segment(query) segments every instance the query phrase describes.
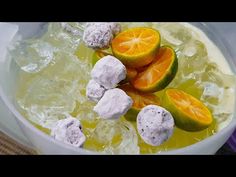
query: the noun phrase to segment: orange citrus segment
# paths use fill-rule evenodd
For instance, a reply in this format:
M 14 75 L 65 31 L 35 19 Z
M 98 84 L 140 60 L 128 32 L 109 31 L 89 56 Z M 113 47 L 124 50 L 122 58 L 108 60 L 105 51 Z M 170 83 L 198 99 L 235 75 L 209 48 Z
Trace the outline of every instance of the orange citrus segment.
M 177 71 L 177 59 L 175 53 L 175 52 L 172 48 L 168 47 L 161 47 L 159 50 L 157 55 L 155 59 L 150 65 L 147 69 L 140 73 L 138 75 L 133 81 L 132 83 L 135 88 L 142 91 L 157 91 L 164 88 L 166 86 L 167 86 L 174 77 Z
M 112 49 L 114 56 L 115 56 L 119 59 L 126 65 L 130 67 L 139 67 L 144 66 L 148 64 L 153 60 L 158 49 L 160 44 L 160 35 L 158 31 L 151 28 L 142 27 L 138 27 L 136 28 L 131 28 L 124 31 L 118 34 L 112 41 Z
M 177 89 L 167 89 L 165 93 L 166 94 L 164 98 L 164 106 L 167 110 L 171 112 L 175 120 L 176 125 L 180 128 L 184 130 L 191 131 L 199 131 L 204 129 L 210 126 L 213 121 L 212 115 L 208 108 L 199 100 L 191 95 L 181 90 Z
M 135 89 L 130 85 L 129 84 L 125 84 L 125 85 L 120 86 L 121 89 L 125 91 L 127 95 L 128 95 L 132 98 L 133 102 L 133 104 L 131 108 L 127 113 L 125 116 L 127 119 L 127 117 L 131 117 L 131 119 L 135 120 L 139 111 L 144 107 L 148 105 L 160 105 L 160 98 L 155 95 L 151 93 L 144 93 L 140 92 Z
M 179 110 L 191 117 L 191 118 L 204 123 L 209 123 L 212 121 L 211 118 L 211 114 L 210 112 L 204 104 L 194 97 L 180 90 L 174 89 L 168 89 L 167 91 L 167 95 L 168 95 Z
M 156 105 L 160 105 L 160 101 L 158 97 L 155 95 L 151 93 L 143 93 L 136 90 L 130 87 L 131 88 L 125 88 L 123 87 L 124 90 L 127 94 L 128 95 L 132 98 L 133 102 L 133 107 L 139 109 L 141 109 L 146 106 L 152 104 Z
M 138 73 L 136 69 L 134 68 L 126 67 L 127 74 L 126 75 L 126 79 L 122 80 L 119 84 L 121 85 L 125 84 L 129 82 L 136 77 Z
M 127 79 L 129 80 L 134 79 L 137 75 L 138 74 L 137 70 L 136 70 L 133 68 L 126 67 L 127 75 Z

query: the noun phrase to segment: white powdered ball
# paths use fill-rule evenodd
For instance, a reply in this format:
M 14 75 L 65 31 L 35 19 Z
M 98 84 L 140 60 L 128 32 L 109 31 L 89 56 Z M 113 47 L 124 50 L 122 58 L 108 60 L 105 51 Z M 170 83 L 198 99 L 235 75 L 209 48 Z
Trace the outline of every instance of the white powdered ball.
M 106 90 L 106 89 L 95 81 L 94 80 L 90 80 L 88 84 L 87 83 L 86 91 L 86 95 L 88 99 L 92 101 L 97 102 L 101 99 Z
M 121 25 L 119 23 L 113 22 L 109 22 L 111 23 L 107 23 L 110 27 L 111 31 L 112 29 L 113 35 L 116 35 L 121 32 Z
M 111 28 L 107 25 L 94 23 L 94 24 L 87 25 L 84 31 L 83 37 L 83 41 L 84 41 L 86 46 L 95 49 L 93 50 L 105 49 L 109 48 L 111 42 L 113 38 L 113 34 Z
M 137 128 L 139 133 L 141 137 L 146 143 L 151 145 L 153 146 L 157 146 L 161 144 L 167 140 L 172 136 L 174 125 L 174 120 L 172 116 L 168 111 L 163 108 L 159 106 L 153 105 L 149 105 L 145 107 L 139 112 L 139 113 L 137 117 Z
M 59 120 L 51 130 L 51 136 L 57 140 L 64 142 L 64 143 L 72 145 L 76 147 L 81 147 L 85 141 L 86 139 L 85 135 L 83 134 L 81 125 L 79 120 L 76 119 L 72 117 L 70 117 L 65 119 Z
M 112 56 L 108 55 L 109 56 L 106 56 L 97 61 L 97 62 L 91 72 L 91 76 L 97 83 L 101 85 L 107 89 L 114 88 L 116 87 L 118 83 L 126 78 L 126 67 L 116 58 Z
M 101 118 L 106 119 L 117 119 L 126 113 L 131 107 L 133 103 L 132 99 L 122 90 L 117 88 L 107 90 L 103 96 L 94 108 L 94 110 Z
M 91 22 L 86 24 L 86 28 L 90 26 L 97 26 L 95 27 L 100 26 L 108 26 L 111 30 L 113 35 L 116 35 L 121 32 L 121 25 L 119 23 L 115 22 Z

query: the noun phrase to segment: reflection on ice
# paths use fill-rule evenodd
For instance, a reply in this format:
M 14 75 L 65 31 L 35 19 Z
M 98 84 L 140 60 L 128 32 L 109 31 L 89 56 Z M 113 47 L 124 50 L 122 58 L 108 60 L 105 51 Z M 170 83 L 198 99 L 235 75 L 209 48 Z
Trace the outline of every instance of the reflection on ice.
M 43 69 L 48 66 L 48 65 L 54 58 L 54 54 L 58 49 L 54 47 L 48 43 L 41 41 L 35 41 L 31 43 L 26 43 L 28 42 L 22 43 L 20 42 L 16 49 L 12 51 L 12 54 L 18 57 L 16 58 L 16 62 L 21 68 L 23 70 L 30 73 L 34 73 L 39 71 Z
M 120 120 L 101 120 L 97 125 L 94 131 L 91 133 L 90 138 L 91 139 L 87 141 L 96 141 L 94 149 L 100 149 L 100 151 L 105 152 L 109 154 L 138 154 L 139 152 L 138 141 L 138 137 L 136 131 L 130 122 L 129 122 L 125 120 L 118 119 Z
M 68 114 L 73 112 L 77 104 L 82 105 L 87 102 L 85 92 L 85 88 L 90 77 L 89 73 L 90 65 L 83 63 L 79 60 L 75 56 L 61 53 L 56 59 L 54 64 L 49 66 L 42 71 L 41 71 L 39 75 L 28 75 L 29 79 L 25 82 L 23 86 L 25 88 L 19 95 L 17 99 L 19 104 L 22 109 L 26 111 L 27 116 L 31 121 L 44 127 L 50 128 L 54 122 L 62 117 L 66 113 Z M 92 112 L 92 109 L 88 111 Z
M 72 31 L 64 30 L 60 24 L 61 23 L 50 23 L 48 27 L 48 31 L 39 39 L 31 39 L 23 41 L 18 41 L 12 50 L 12 56 L 13 58 L 23 71 L 31 73 L 35 73 L 39 72 L 45 68 L 51 63 L 53 63 L 56 56 L 58 52 L 62 50 L 67 53 L 70 54 L 74 53 L 80 43 L 80 38 L 78 37 L 74 37 L 74 35 L 70 33 Z
M 162 43 L 168 45 L 174 45 L 175 47 L 175 49 L 180 47 L 183 44 L 190 40 L 192 36 L 188 29 L 177 23 L 162 23 L 156 28 L 160 31 L 162 38 Z

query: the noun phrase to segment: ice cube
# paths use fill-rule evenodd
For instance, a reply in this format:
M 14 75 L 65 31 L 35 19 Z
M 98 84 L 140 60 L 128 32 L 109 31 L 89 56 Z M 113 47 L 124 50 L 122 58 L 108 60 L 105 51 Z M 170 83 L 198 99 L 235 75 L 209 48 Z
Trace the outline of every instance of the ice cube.
M 15 44 L 13 49 L 11 52 L 13 58 L 16 62 L 21 68 L 23 70 L 30 73 L 36 73 L 42 70 L 48 66 L 49 64 L 54 62 L 55 55 L 56 55 L 58 51 L 62 51 L 65 53 L 71 54 L 74 53 L 80 43 L 80 39 L 79 37 L 75 37 L 69 33 L 65 32 L 59 23 L 50 23 L 46 32 L 41 36 L 37 36 L 36 38 L 32 39 L 28 39 L 19 41 Z
M 76 106 L 76 102 L 80 106 L 85 104 L 87 100 L 85 93 L 85 89 L 87 82 L 90 78 L 89 73 L 90 67 L 84 63 L 82 65 L 81 61 L 74 56 L 69 56 L 66 54 L 60 53 L 55 61 L 55 64 L 49 66 L 39 74 L 31 77 L 32 79 L 26 79 L 23 86 L 26 90 L 17 98 L 19 105 L 26 113 L 26 117 L 35 123 L 47 128 L 51 128 L 52 124 L 59 119 L 63 118 L 63 114 L 68 114 L 73 112 Z M 87 113 L 92 112 L 92 107 L 90 110 L 86 109 Z
M 220 113 L 214 114 L 214 118 L 216 119 L 218 123 L 223 123 L 221 122 L 227 121 L 227 119 L 233 114 L 231 113 L 222 112 Z
M 233 116 L 233 113 L 227 112 L 223 112 L 221 113 L 215 114 L 213 115 L 217 122 L 218 124 L 216 132 L 217 130 L 217 132 L 221 130 L 227 126 L 229 125 L 232 120 Z
M 80 43 L 81 39 L 81 36 L 76 36 L 67 30 L 64 29 L 61 25 L 61 23 L 50 23 L 48 27 L 48 29 L 46 33 L 42 36 L 42 40 L 46 41 L 51 44 L 62 50 L 64 49 L 64 52 L 70 53 L 74 53 Z M 67 25 L 68 25 L 74 29 L 75 27 L 77 30 L 78 26 L 77 23 L 67 23 Z
M 59 107 L 53 106 L 48 106 L 50 107 L 45 106 L 35 105 L 31 105 L 25 109 L 27 113 L 27 118 L 28 116 L 29 120 L 36 124 L 49 129 L 53 128 L 55 124 L 58 120 L 64 119 L 66 118 L 68 114 L 65 110 L 64 106 L 57 106 Z
M 139 152 L 138 141 L 138 137 L 136 131 L 132 125 L 132 124 L 125 120 L 101 120 L 97 125 L 93 134 L 91 135 L 94 140 L 104 145 L 104 150 L 102 151 L 111 154 L 138 154 Z
M 81 24 L 77 22 L 72 23 L 70 22 L 71 23 L 67 22 L 62 22 L 61 25 L 64 30 L 70 33 L 75 36 L 82 36 L 83 34 L 84 26 Z
M 48 43 L 41 41 L 38 40 L 31 43 L 25 42 L 27 43 L 21 43 L 12 51 L 13 57 L 18 65 L 22 68 L 21 69 L 25 71 L 25 72 L 34 73 L 41 71 L 43 69 L 48 66 L 48 65 L 54 58 L 54 53 L 59 50 L 57 49 Z
M 69 113 L 73 111 L 75 106 L 75 95 L 69 93 L 71 89 L 75 89 L 71 85 L 73 84 L 68 81 L 45 79 L 47 78 L 38 78 L 33 81 L 30 85 L 23 97 L 18 101 L 19 105 L 26 111 L 29 119 L 35 123 L 47 128 L 51 128 L 54 122 L 62 118 L 65 113 Z M 67 85 L 69 87 L 64 87 Z M 73 91 L 76 93 L 76 90 Z
M 174 45 L 176 50 L 179 46 L 187 42 L 191 39 L 192 36 L 189 30 L 185 27 L 177 23 L 160 23 L 160 25 L 156 28 L 160 31 L 162 38 L 163 45 L 164 44 Z
M 208 100 L 210 102 L 214 102 L 218 103 L 219 102 L 223 99 L 224 89 L 219 87 L 214 83 L 211 83 L 207 82 L 205 83 L 204 84 L 204 90 L 202 96 L 202 98 L 200 99 L 204 100 Z
M 220 69 L 219 66 L 214 63 L 208 63 L 210 64 L 206 65 L 205 70 L 201 77 L 201 80 L 204 81 L 212 82 L 216 84 L 220 87 L 228 88 L 232 87 L 235 88 L 236 81 L 236 77 L 233 75 L 224 74 Z
M 93 110 L 94 105 L 95 107 L 94 103 L 93 103 L 88 100 L 87 100 L 83 103 L 77 103 L 77 106 L 73 112 L 73 116 L 77 117 L 79 120 L 83 120 L 83 119 L 87 120 L 92 121 L 96 118 L 98 117 L 96 113 Z
M 220 101 L 222 102 L 220 102 L 216 105 L 214 105 L 213 114 L 216 115 L 224 113 L 233 113 L 234 111 L 234 107 L 231 105 L 234 105 L 235 99 L 235 89 L 233 88 L 227 88 L 229 89 L 224 89 L 223 98 L 225 98 Z
M 183 49 L 183 51 L 182 51 L 185 56 L 188 57 L 201 58 L 207 56 L 207 51 L 205 45 L 200 41 L 196 40 L 192 40 L 187 43 L 186 44 Z
M 181 51 L 178 57 L 179 59 L 179 70 L 184 74 L 182 75 L 187 76 L 190 74 L 199 72 L 203 72 L 205 68 L 209 61 L 209 60 L 207 57 L 207 51 L 205 45 L 201 42 L 197 40 L 190 40 L 190 41 L 186 43 L 186 44 Z

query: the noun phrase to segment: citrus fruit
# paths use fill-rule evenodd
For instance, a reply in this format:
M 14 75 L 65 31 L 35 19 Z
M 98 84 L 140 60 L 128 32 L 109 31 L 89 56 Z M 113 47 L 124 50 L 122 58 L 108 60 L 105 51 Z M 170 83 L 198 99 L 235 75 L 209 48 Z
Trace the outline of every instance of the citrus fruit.
M 133 79 L 137 76 L 138 73 L 136 69 L 132 68 L 126 67 L 127 75 L 127 80 L 129 81 Z
M 127 74 L 125 79 L 120 82 L 119 84 L 121 85 L 125 84 L 129 82 L 136 77 L 138 73 L 136 69 L 132 68 L 126 67 Z
M 138 90 L 145 92 L 155 92 L 163 89 L 172 81 L 176 74 L 177 73 L 178 65 L 177 57 L 175 52 L 172 48 L 167 46 L 162 46 L 159 50 L 157 55 L 154 61 L 143 71 L 138 74 L 134 80 L 132 80 L 132 85 Z
M 151 104 L 154 105 L 160 105 L 160 98 L 155 95 L 151 93 L 144 93 L 140 92 L 135 89 L 129 84 L 126 84 L 119 87 L 119 88 L 126 92 L 126 94 L 130 96 L 131 97 L 133 101 L 133 105 L 132 106 L 129 110 L 124 116 L 127 120 L 132 121 L 136 121 L 137 116 L 140 110 L 144 107 Z
M 158 31 L 154 29 L 145 27 L 138 27 L 134 28 L 130 28 L 118 34 L 112 41 L 111 47 L 114 56 L 121 60 L 124 65 L 134 68 L 141 67 L 146 65 L 152 62 L 159 48 L 160 44 L 160 35 Z
M 184 130 L 189 131 L 199 131 L 204 129 L 208 127 L 212 124 L 213 120 L 211 112 L 209 110 L 202 102 L 191 95 L 181 90 L 177 89 L 167 89 L 165 92 L 164 100 L 163 102 L 163 106 L 169 111 L 170 111 L 173 116 L 174 117 L 176 126 Z

